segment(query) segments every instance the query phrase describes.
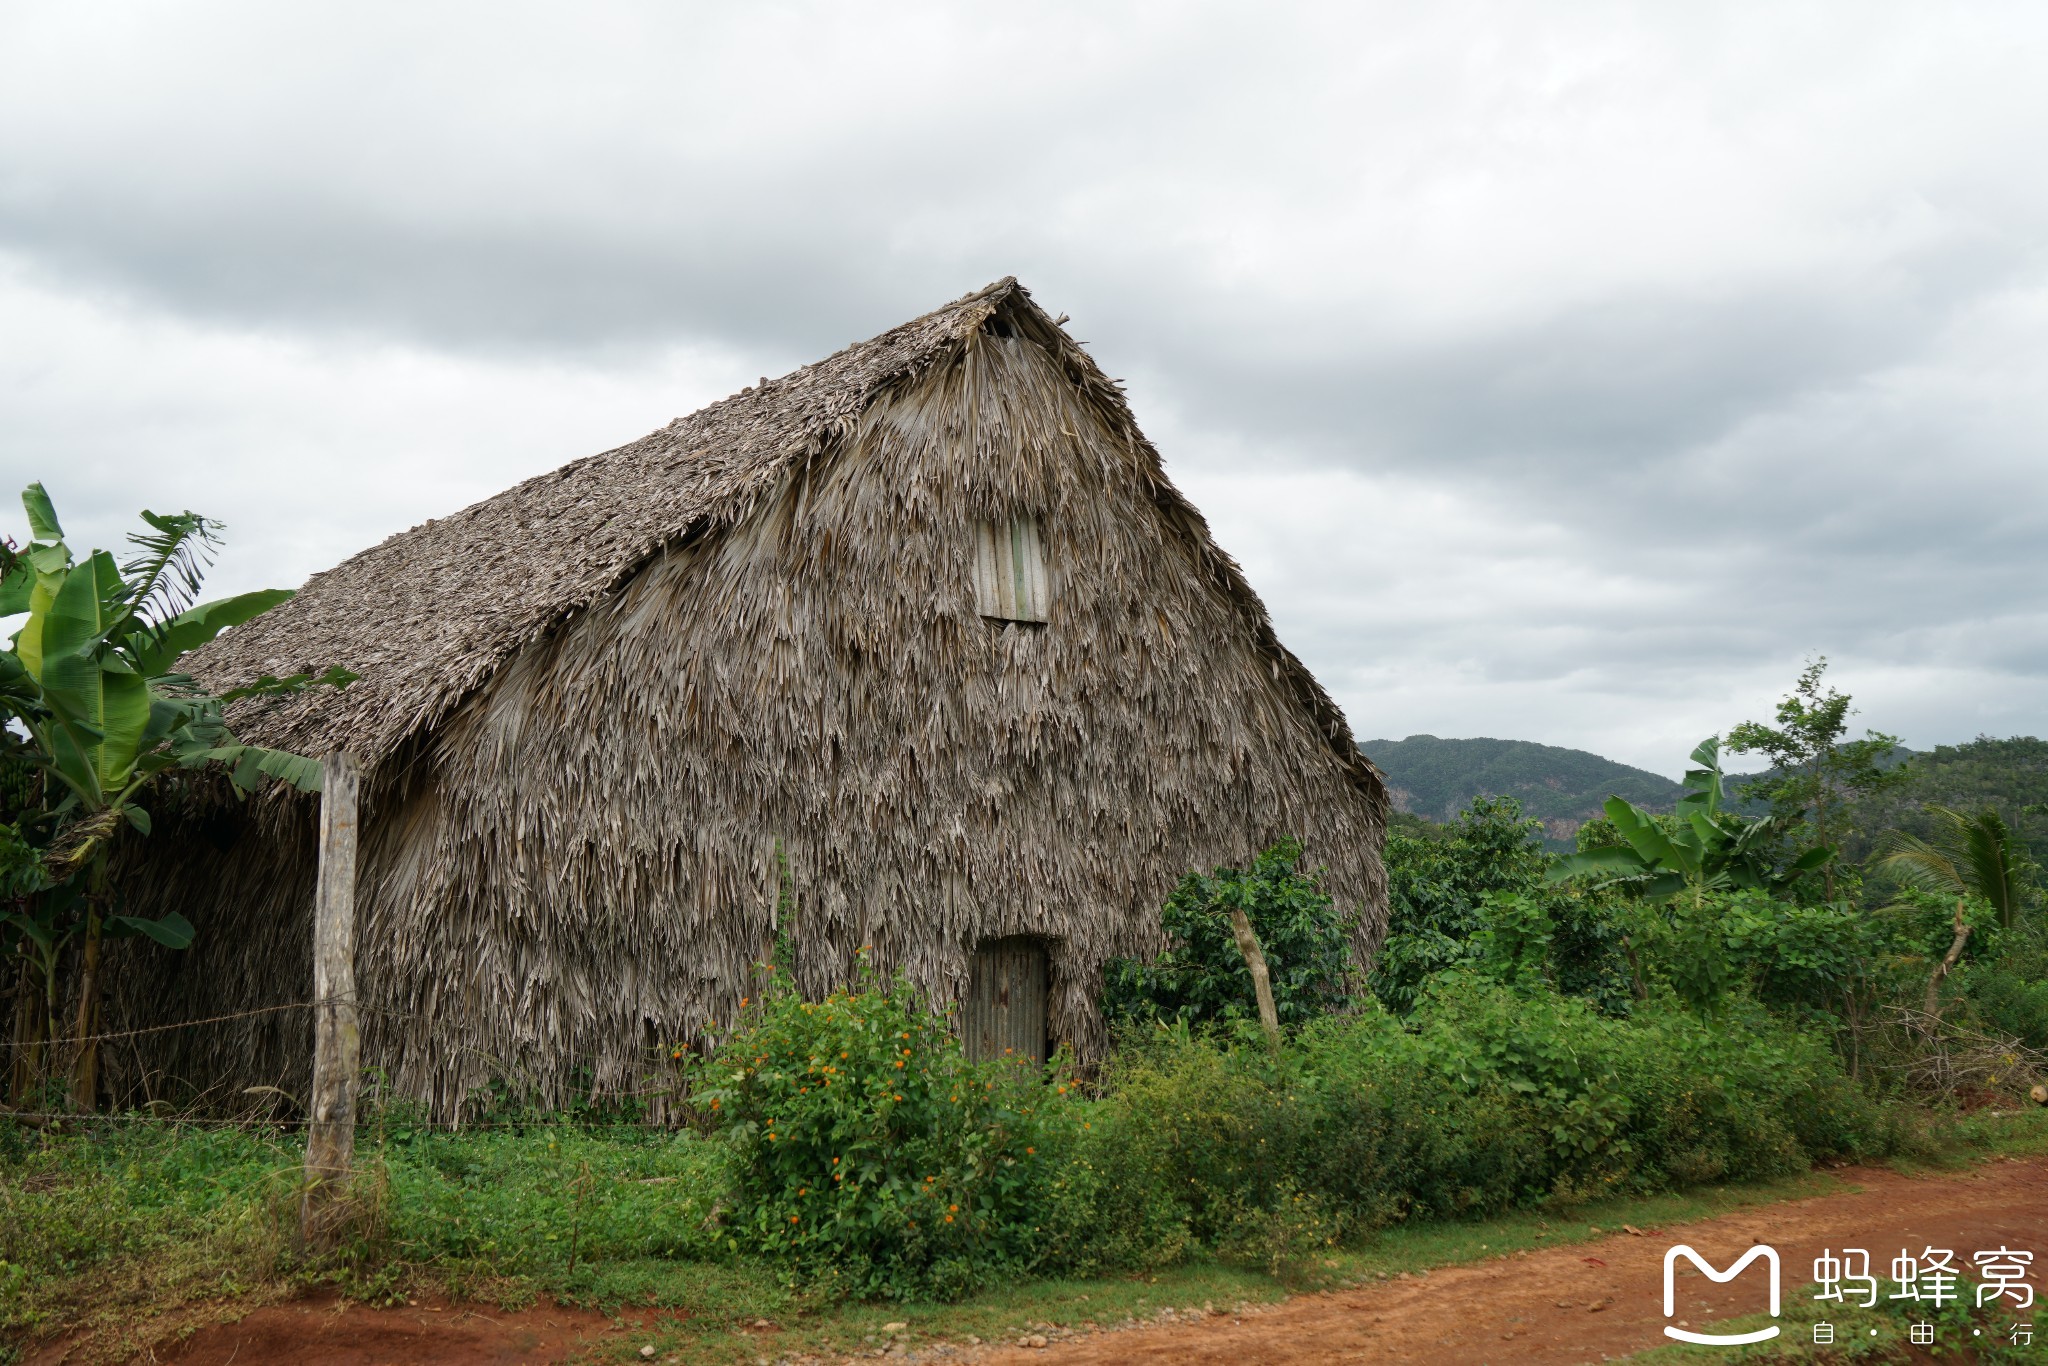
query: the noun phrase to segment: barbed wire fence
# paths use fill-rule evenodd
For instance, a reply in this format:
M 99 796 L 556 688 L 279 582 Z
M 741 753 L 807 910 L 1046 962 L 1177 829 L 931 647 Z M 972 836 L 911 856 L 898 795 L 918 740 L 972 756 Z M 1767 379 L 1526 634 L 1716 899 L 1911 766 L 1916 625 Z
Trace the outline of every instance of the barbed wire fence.
M 659 1055 L 673 1051 L 650 1045 L 646 1085 L 604 1088 L 584 1102 L 544 1109 L 537 1100 L 501 1095 L 474 1099 L 475 1113 L 450 1119 L 430 1116 L 419 1102 L 390 1091 L 376 1068 L 366 1068 L 358 1079 L 366 1106 L 356 1115 L 356 1131 L 456 1132 L 558 1128 L 648 1131 L 678 1127 L 678 1105 L 687 1095 L 679 1076 L 657 1077 Z M 242 1114 L 222 1113 L 232 1102 L 223 1097 L 208 1101 L 212 1088 L 197 1092 L 184 1106 L 157 1099 L 127 1110 L 89 1111 L 0 1105 L 0 1123 L 13 1122 L 37 1128 L 128 1125 L 218 1129 L 303 1131 L 314 1122 L 304 1098 L 283 1086 L 259 1084 L 240 1088 L 236 1095 L 269 1098 Z M 177 1022 L 42 1039 L 0 1039 L 0 1075 L 20 1051 L 40 1051 L 48 1058 L 85 1045 L 119 1042 L 319 1008 L 320 1002 L 302 1001 L 263 1006 Z M 329 1001 L 351 1007 L 360 1015 L 407 1021 L 417 1015 L 348 998 Z M 523 1076 L 522 1068 L 469 1046 L 464 1048 L 478 1055 L 495 1078 L 509 1080 Z M 670 1110 L 671 1114 L 620 1113 L 635 1106 Z M 279 1101 L 293 1112 L 281 1114 Z M 583 1066 L 595 1067 L 595 1056 Z

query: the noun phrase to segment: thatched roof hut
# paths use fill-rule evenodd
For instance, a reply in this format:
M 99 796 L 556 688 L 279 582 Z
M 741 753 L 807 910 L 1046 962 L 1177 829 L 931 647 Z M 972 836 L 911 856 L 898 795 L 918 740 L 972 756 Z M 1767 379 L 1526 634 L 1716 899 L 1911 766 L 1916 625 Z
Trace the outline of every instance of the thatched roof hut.
M 192 656 L 192 671 L 210 686 L 342 663 L 362 676 L 353 686 L 242 706 L 232 719 L 245 739 L 314 754 L 348 750 L 365 772 L 358 890 L 365 1063 L 443 1115 L 494 1078 L 549 1101 L 635 1089 L 651 1058 L 732 1018 L 755 964 L 781 932 L 807 992 L 846 981 L 863 944 L 881 970 L 904 969 L 939 1001 L 962 998 L 975 974 L 1043 963 L 1044 1030 L 1089 1056 L 1104 1039 L 1093 1003 L 1106 958 L 1156 949 L 1161 900 L 1180 875 L 1297 834 L 1339 901 L 1358 910 L 1357 956 L 1366 963 L 1385 929 L 1384 786 L 1324 690 L 1276 638 L 1265 610 L 1139 431 L 1118 388 L 1015 281 L 1005 280 L 864 343 L 387 541 L 310 580 L 296 598 Z M 119 1007 L 128 1020 L 198 1019 L 309 998 L 314 804 L 280 795 L 160 825 L 138 893 L 200 926 L 189 953 L 150 955 Z M 306 1011 L 285 1010 L 167 1036 L 136 1062 L 162 1079 L 301 1087 L 310 1046 Z

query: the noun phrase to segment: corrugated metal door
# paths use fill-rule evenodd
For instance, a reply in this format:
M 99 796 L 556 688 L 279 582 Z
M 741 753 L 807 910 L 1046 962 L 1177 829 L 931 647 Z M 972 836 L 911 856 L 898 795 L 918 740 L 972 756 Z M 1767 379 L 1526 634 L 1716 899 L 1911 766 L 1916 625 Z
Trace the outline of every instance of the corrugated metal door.
M 963 1021 L 963 1045 L 969 1058 L 979 1060 L 1009 1056 L 1030 1058 L 1037 1065 L 1046 1059 L 1048 1031 L 1048 957 L 1043 940 L 1022 936 L 986 941 L 974 955 Z

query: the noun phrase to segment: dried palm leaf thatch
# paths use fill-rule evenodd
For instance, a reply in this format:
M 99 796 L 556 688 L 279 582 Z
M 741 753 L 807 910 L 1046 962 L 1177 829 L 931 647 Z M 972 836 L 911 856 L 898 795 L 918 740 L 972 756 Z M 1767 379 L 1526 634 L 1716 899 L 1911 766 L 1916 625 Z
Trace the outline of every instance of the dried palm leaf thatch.
M 358 982 L 366 1000 L 365 1059 L 400 1093 L 453 1117 L 476 1085 L 498 1078 L 545 1101 L 637 1090 L 661 1047 L 715 1041 L 779 928 L 793 941 L 795 978 L 810 993 L 847 981 L 862 945 L 944 1001 L 961 995 L 975 945 L 1003 935 L 1042 936 L 1052 951 L 1051 1031 L 1090 1057 L 1104 1042 L 1093 1000 L 1105 959 L 1158 948 L 1160 906 L 1179 875 L 1299 835 L 1339 901 L 1357 910 L 1356 958 L 1367 964 L 1385 929 L 1384 787 L 1331 700 L 1276 638 L 1263 607 L 1136 428 L 1118 388 L 1008 279 L 881 337 L 385 543 L 312 580 L 296 599 L 207 647 L 194 670 L 208 684 L 341 662 L 364 676 L 348 690 L 250 704 L 233 719 L 250 740 L 312 752 L 354 751 L 365 767 Z M 205 816 L 234 838 L 181 838 L 130 886 L 200 925 L 196 947 L 159 965 L 127 1005 L 136 1018 L 197 1018 L 307 990 L 310 804 L 274 797 L 248 813 Z M 305 1025 L 276 1018 L 178 1035 L 138 1067 L 213 1083 L 274 1084 L 307 1057 Z M 977 528 L 1031 520 L 1045 549 L 1045 623 L 1000 622 L 976 613 Z

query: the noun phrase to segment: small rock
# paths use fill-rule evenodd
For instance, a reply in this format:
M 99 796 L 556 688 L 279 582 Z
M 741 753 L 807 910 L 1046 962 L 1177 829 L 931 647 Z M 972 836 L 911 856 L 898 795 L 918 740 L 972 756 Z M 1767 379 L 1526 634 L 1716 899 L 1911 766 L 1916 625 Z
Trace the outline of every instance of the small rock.
M 753 1327 L 760 1329 L 765 1329 L 771 1326 L 769 1321 L 763 1318 L 758 1318 L 754 1322 Z
M 881 1330 L 885 1333 L 892 1334 L 900 1332 L 904 1330 L 908 1327 L 907 1321 L 899 1321 L 884 1324 Z
M 639 1354 L 643 1359 L 652 1360 L 657 1356 L 657 1349 L 651 1344 L 645 1344 L 639 1350 Z
M 1026 1346 L 1036 1349 L 1041 1349 L 1047 1346 L 1048 1339 L 1043 1334 L 1032 1334 L 1024 1341 Z
M 967 1343 L 971 1346 L 977 1346 L 981 1345 L 982 1341 L 978 1336 L 970 1334 L 966 1339 Z
M 1625 1232 L 1633 1236 L 1641 1237 L 1646 1236 L 1643 1231 L 1630 1224 L 1624 1224 L 1622 1227 Z

